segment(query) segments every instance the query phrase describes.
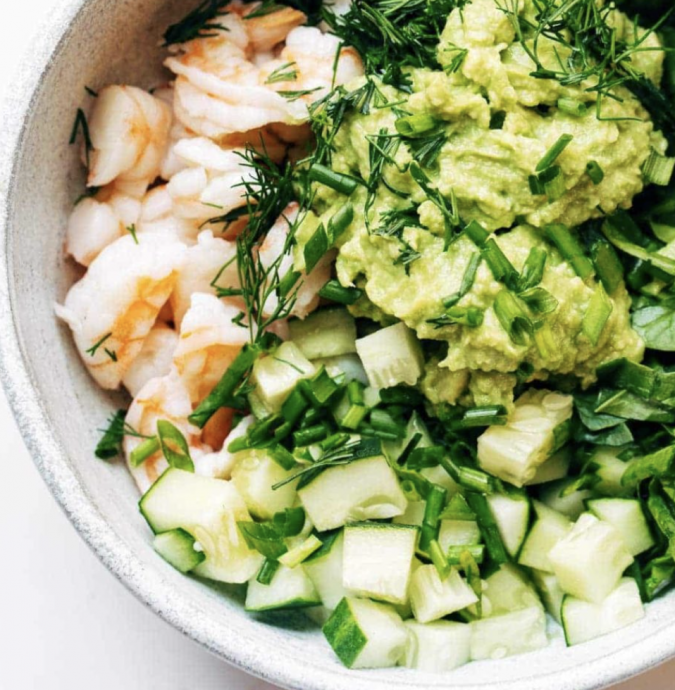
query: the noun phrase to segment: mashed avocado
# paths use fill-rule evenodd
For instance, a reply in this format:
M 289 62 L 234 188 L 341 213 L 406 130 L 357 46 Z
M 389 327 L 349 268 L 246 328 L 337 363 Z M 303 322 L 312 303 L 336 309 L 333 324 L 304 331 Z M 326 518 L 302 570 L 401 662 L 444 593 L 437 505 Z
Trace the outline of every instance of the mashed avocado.
M 535 65 L 515 30 L 513 20 L 494 0 L 474 0 L 451 13 L 438 44 L 437 58 L 443 70 L 409 69 L 410 93 L 377 83 L 374 104 L 366 111 L 347 114 L 334 139 L 331 169 L 365 181 L 350 196 L 355 218 L 337 242 L 336 274 L 343 286 L 359 285 L 367 295 L 355 306 L 355 313 L 386 323 L 393 317 L 408 324 L 423 341 L 442 341 L 442 355 L 430 360 L 421 386 L 432 402 L 456 402 L 466 390 L 475 404 L 511 401 L 516 371 L 528 370 L 539 380 L 552 375 L 572 375 L 587 386 L 594 381 L 597 365 L 619 357 L 641 359 L 645 348 L 629 322 L 630 298 L 622 282 L 607 297 L 611 311 L 597 339 L 589 338 L 582 324 L 600 285 L 595 275 L 582 277 L 546 238 L 545 226 L 561 222 L 572 228 L 630 205 L 644 186 L 642 168 L 653 149 L 663 154 L 668 146 L 638 99 L 622 87 L 600 97 L 591 80 L 576 85 L 531 76 Z M 449 296 L 458 295 L 470 265 L 480 257 L 478 245 L 460 230 L 474 220 L 488 231 L 516 270 L 521 272 L 533 248 L 545 251 L 546 265 L 539 286 L 558 303 L 544 315 L 530 312 L 538 336 L 514 340 L 495 311 L 495 299 L 506 286 L 481 259 L 471 286 L 452 307 L 480 315 L 480 323 L 439 323 Z M 325 224 L 347 202 L 344 195 L 317 183 L 313 210 L 299 229 L 298 265 L 302 269 L 302 246 L 321 223 Z M 537 166 L 565 134 L 569 143 L 547 168 L 556 174 L 556 191 L 536 187 Z M 662 77 L 663 51 L 637 52 L 634 66 L 657 84 Z M 559 44 L 539 36 L 538 56 L 545 67 L 555 68 L 555 61 L 567 59 Z M 428 125 L 420 136 L 402 137 L 396 121 L 415 117 Z M 610 16 L 619 35 L 633 36 L 641 30 L 617 11 Z M 525 26 L 534 11 L 532 2 L 521 3 L 521 26 Z M 602 180 L 590 178 L 587 167 L 590 162 L 602 169 Z M 414 156 L 426 182 L 410 172 Z M 644 47 L 659 45 L 655 35 L 649 35 Z

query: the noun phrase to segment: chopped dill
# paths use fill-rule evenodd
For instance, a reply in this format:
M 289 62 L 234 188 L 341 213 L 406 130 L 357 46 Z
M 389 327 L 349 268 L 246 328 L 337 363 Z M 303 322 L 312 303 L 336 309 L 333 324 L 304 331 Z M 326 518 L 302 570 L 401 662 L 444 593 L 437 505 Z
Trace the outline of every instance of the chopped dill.
M 273 71 L 266 79 L 265 84 L 269 85 L 281 82 L 290 81 L 295 81 L 298 77 L 298 73 L 294 66 L 297 64 L 294 62 L 288 62 Z

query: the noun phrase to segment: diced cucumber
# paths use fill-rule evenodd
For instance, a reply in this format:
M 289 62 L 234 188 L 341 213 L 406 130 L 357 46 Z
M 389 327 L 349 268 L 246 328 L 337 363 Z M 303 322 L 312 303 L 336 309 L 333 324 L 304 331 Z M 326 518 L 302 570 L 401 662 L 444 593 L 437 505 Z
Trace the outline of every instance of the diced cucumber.
M 634 492 L 633 488 L 623 485 L 621 479 L 631 463 L 620 460 L 618 456 L 622 454 L 626 449 L 626 447 L 598 447 L 595 451 L 590 461 L 592 465 L 596 466 L 595 473 L 600 480 L 593 488 L 601 494 L 618 497 L 629 496 Z
M 613 525 L 621 535 L 627 548 L 631 555 L 636 556 L 653 547 L 655 543 L 640 503 L 637 499 L 603 498 L 587 501 L 587 508 L 598 518 Z
M 393 462 L 397 462 L 403 451 L 407 448 L 414 438 L 417 438 L 415 449 L 427 448 L 433 445 L 427 426 L 418 413 L 414 412 L 411 416 L 406 426 L 406 433 L 403 439 L 395 441 L 389 441 L 385 444 L 387 457 Z
M 412 576 L 410 588 L 410 597 L 413 613 L 417 621 L 421 623 L 427 623 L 439 619 L 468 607 L 478 602 L 476 594 L 461 576 L 457 570 L 453 568 L 445 580 L 441 579 L 435 566 L 430 564 L 421 566 L 415 570 Z
M 400 384 L 415 385 L 423 373 L 424 359 L 420 344 L 415 335 L 403 322 L 379 330 L 356 341 L 356 348 L 367 373 L 371 386 L 378 389 L 392 387 Z
M 193 573 L 206 578 L 231 583 L 242 583 L 250 579 L 259 569 L 263 560 L 262 556 L 249 548 L 237 527 L 237 522 L 251 519 L 245 503 L 232 482 L 205 477 L 170 467 L 142 498 L 139 504 L 140 510 L 155 533 L 159 533 L 181 528 L 191 534 L 200 545 L 207 558 L 194 569 Z
M 321 600 L 312 582 L 305 572 L 301 564 L 292 569 L 282 565 L 276 572 L 271 582 L 267 585 L 261 584 L 254 579 L 249 581 L 245 604 L 245 610 L 253 612 L 258 612 L 282 609 L 301 608 L 319 605 Z
M 316 371 L 315 367 L 293 342 L 285 342 L 279 346 L 276 351 L 265 357 L 256 360 L 252 371 L 251 382 L 255 387 L 255 392 L 266 408 L 271 412 L 278 412 L 285 400 L 296 386 L 300 380 L 311 377 Z
M 313 364 L 318 368 L 323 366 L 332 378 L 336 378 L 342 375 L 347 382 L 355 380 L 367 385 L 368 381 L 367 375 L 359 357 L 355 354 L 347 354 L 334 357 L 330 357 L 320 358 L 313 360 Z
M 500 569 L 485 579 L 486 585 L 483 595 L 490 601 L 491 607 L 490 616 L 496 616 L 511 612 L 536 606 L 541 606 L 541 602 L 537 593 L 530 581 L 521 569 L 512 564 L 503 564 Z
M 347 597 L 341 601 L 323 628 L 324 635 L 338 657 L 346 667 L 355 669 L 384 668 L 396 666 L 404 656 L 408 638 L 407 630 L 401 619 L 391 606 L 362 599 Z
M 421 527 L 422 526 L 426 505 L 426 501 L 412 501 L 408 503 L 405 511 L 402 515 L 394 517 L 392 522 L 395 524 L 416 526 Z
M 585 513 L 578 520 L 571 531 L 553 547 L 549 554 L 549 560 L 564 592 L 578 598 L 595 603 L 601 603 L 617 585 L 625 569 L 633 562 L 633 558 L 628 551 L 620 534 L 611 524 L 599 520 L 589 513 Z
M 572 523 L 563 515 L 534 500 L 533 504 L 537 516 L 522 546 L 518 559 L 518 564 L 548 572 L 554 572 L 548 557 L 550 551 L 572 528 Z
M 546 485 L 539 490 L 539 497 L 540 501 L 552 509 L 566 516 L 571 520 L 576 521 L 581 514 L 585 511 L 585 501 L 593 495 L 591 491 L 587 490 L 576 490 L 572 493 L 567 495 L 562 495 L 565 491 L 575 480 L 571 478 L 566 478 Z
M 554 453 L 566 443 L 569 437 L 570 421 L 573 410 L 573 397 L 545 390 L 529 390 L 516 401 L 514 410 L 505 426 L 491 426 L 478 438 L 478 460 L 481 467 L 495 476 L 516 486 L 521 487 L 535 478 L 539 467 Z
M 561 609 L 564 597 L 566 596 L 559 584 L 557 578 L 554 574 L 532 569 L 530 573 L 533 582 L 538 591 L 547 612 L 560 624 L 562 623 L 561 618 Z
M 299 490 L 298 494 L 308 515 L 318 531 L 324 531 L 343 526 L 348 522 L 391 518 L 403 514 L 407 506 L 407 501 L 395 473 L 382 455 L 355 461 L 347 465 L 332 467 L 323 472 L 309 484 Z
M 343 574 L 343 586 L 354 595 L 367 597 L 395 604 L 403 604 L 407 601 L 412 562 L 415 552 L 418 531 L 416 527 L 381 523 L 358 523 L 345 526 L 344 531 Z
M 433 484 L 437 484 L 446 489 L 449 498 L 459 492 L 460 488 L 459 486 L 447 472 L 443 467 L 439 466 L 424 468 L 419 472 L 422 476 Z
M 303 612 L 307 618 L 317 625 L 322 628 L 329 619 L 333 611 L 321 605 L 319 606 L 314 606 L 303 609 Z
M 439 544 L 444 553 L 452 546 L 457 546 L 476 545 L 481 543 L 481 533 L 476 521 L 450 520 L 441 520 L 438 538 Z
M 565 447 L 555 453 L 545 461 L 542 465 L 538 467 L 534 478 L 526 483 L 527 486 L 531 486 L 549 483 L 564 478 L 568 475 L 569 469 L 571 462 L 571 451 L 569 447 Z
M 292 476 L 294 472 L 282 468 L 265 449 L 245 451 L 237 454 L 237 459 L 232 472 L 232 480 L 237 489 L 244 500 L 251 514 L 262 520 L 271 519 L 275 514 L 293 506 L 297 495 L 296 488 L 297 482 L 291 482 L 274 490 L 272 486 Z
M 522 546 L 528 532 L 531 508 L 527 494 L 515 492 L 509 495 L 499 494 L 488 495 L 487 501 L 505 547 L 510 556 L 516 557 Z
M 462 623 L 445 621 L 423 624 L 413 621 L 406 621 L 405 625 L 409 634 L 408 643 L 403 663 L 406 667 L 429 673 L 441 673 L 448 672 L 469 662 L 470 658 L 471 630 L 470 626 Z
M 546 631 L 546 617 L 542 606 L 534 606 L 529 608 L 471 622 L 471 659 L 475 661 L 490 659 L 494 660 L 538 650 L 547 646 L 548 642 Z
M 644 609 L 637 584 L 632 578 L 623 578 L 615 589 L 601 603 L 590 603 L 568 595 L 564 599 L 562 606 L 562 621 L 568 646 L 579 644 L 613 632 L 636 622 L 644 617 Z
M 162 533 L 156 535 L 153 542 L 153 547 L 158 554 L 171 565 L 182 573 L 186 573 L 192 570 L 205 560 L 206 556 L 203 552 L 195 550 L 195 540 L 189 533 L 179 528 Z
M 303 320 L 292 319 L 289 323 L 290 339 L 310 361 L 320 358 L 335 357 L 356 352 L 356 324 L 354 318 L 345 308 L 330 308 L 317 311 L 309 315 Z
M 347 592 L 343 585 L 343 556 L 344 536 L 343 529 L 330 535 L 324 542 L 323 546 L 308 558 L 303 564 L 305 571 L 312 581 L 321 598 L 323 605 L 330 610 L 334 610 L 342 599 L 347 596 Z

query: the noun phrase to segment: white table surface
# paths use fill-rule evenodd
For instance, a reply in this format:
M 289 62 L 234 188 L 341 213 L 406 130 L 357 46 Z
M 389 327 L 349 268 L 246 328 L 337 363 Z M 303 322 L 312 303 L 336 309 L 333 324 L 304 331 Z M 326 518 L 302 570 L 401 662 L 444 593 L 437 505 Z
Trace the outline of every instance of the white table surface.
M 3 528 L 3 555 L 0 559 L 0 690 L 175 690 L 273 690 L 272 686 L 254 679 L 226 665 L 187 640 L 143 607 L 105 570 L 73 530 L 44 486 L 26 451 L 4 399 L 0 393 L 0 424 L 4 477 L 0 484 L 0 524 Z M 0 96 L 5 91 L 17 63 L 39 25 L 39 19 L 59 0 L 22 0 L 18 2 L 3 2 L 0 8 Z M 675 661 L 613 690 L 671 690 L 675 684 Z

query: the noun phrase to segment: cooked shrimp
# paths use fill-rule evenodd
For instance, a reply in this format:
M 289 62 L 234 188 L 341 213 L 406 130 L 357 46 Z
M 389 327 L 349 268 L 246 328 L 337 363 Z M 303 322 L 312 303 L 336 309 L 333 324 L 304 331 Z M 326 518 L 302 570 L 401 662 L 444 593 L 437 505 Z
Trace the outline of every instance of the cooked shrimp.
M 236 289 L 239 285 L 237 267 L 235 262 L 236 254 L 236 247 L 233 243 L 219 238 L 215 238 L 211 230 L 205 230 L 199 235 L 197 244 L 187 249 L 184 263 L 179 271 L 177 280 L 171 296 L 171 304 L 176 325 L 179 329 L 184 316 L 190 307 L 192 295 L 196 293 L 215 294 L 211 283 L 220 287 Z
M 291 226 L 297 219 L 300 207 L 294 202 L 288 206 L 275 224 L 269 231 L 264 241 L 259 254 L 261 263 L 267 268 L 271 267 L 275 262 L 279 260 L 278 268 L 274 271 L 279 275 L 273 277 L 281 281 L 294 267 L 294 262 L 292 248 L 287 245 L 288 234 Z M 328 253 L 313 270 L 309 276 L 302 271 L 300 276 L 301 285 L 297 291 L 296 298 L 291 314 L 303 319 L 319 305 L 319 297 L 318 292 L 330 278 L 332 253 Z M 275 293 L 267 298 L 264 311 L 268 315 L 274 313 L 278 305 L 278 298 Z
M 89 123 L 89 129 L 93 149 L 90 154 L 90 170 L 87 184 L 91 187 L 100 187 L 117 180 L 148 185 L 158 176 L 171 125 L 171 112 L 166 104 L 141 89 L 128 86 L 110 86 L 100 92 Z
M 133 467 L 130 461 L 132 451 L 144 441 L 144 437 L 156 436 L 157 430 L 157 421 L 162 420 L 168 421 L 178 428 L 185 437 L 195 461 L 193 450 L 202 450 L 199 446 L 199 431 L 186 420 L 192 411 L 189 394 L 180 378 L 174 373 L 167 376 L 152 379 L 145 384 L 132 403 L 126 415 L 126 422 L 139 436 L 126 435 L 124 439 L 124 450 L 130 470 L 141 492 L 145 493 L 168 466 L 160 450 L 153 454 L 138 467 Z
M 72 329 L 77 349 L 90 372 L 99 385 L 106 389 L 118 389 L 123 377 L 139 354 L 160 310 L 170 295 L 184 257 L 185 245 L 169 240 L 166 236 L 147 234 L 135 239 L 130 235 L 120 238 L 107 247 L 92 263 L 84 277 L 70 289 L 63 306 L 57 306 L 57 313 Z
M 243 437 L 254 420 L 254 416 L 247 416 L 241 420 L 237 426 L 230 430 L 223 442 L 221 444 L 221 449 L 215 452 L 203 455 L 199 460 L 199 466 L 197 470 L 200 474 L 225 479 L 230 479 L 232 470 L 237 458 L 237 454 L 228 452 L 228 447 L 232 442 L 238 438 Z M 232 413 L 232 410 L 225 410 L 226 413 Z
M 144 198 L 141 207 L 140 217 L 137 226 L 137 234 L 164 234 L 189 245 L 194 244 L 199 233 L 201 223 L 174 215 L 173 200 L 166 185 L 153 188 Z
M 285 40 L 291 30 L 307 22 L 307 16 L 302 12 L 290 7 L 283 7 L 273 12 L 266 12 L 259 16 L 249 16 L 261 7 L 261 3 L 253 3 L 245 4 L 241 2 L 232 2 L 224 10 L 236 14 L 245 19 L 244 26 L 248 39 L 248 46 L 256 53 L 270 52 L 273 48 Z
M 178 335 L 175 330 L 164 323 L 159 323 L 154 326 L 145 339 L 140 352 L 124 375 L 122 382 L 125 387 L 133 397 L 137 396 L 142 388 L 152 379 L 165 376 L 169 374 L 172 366 L 173 358 L 178 342 Z
M 236 306 L 225 303 L 213 295 L 197 293 L 192 296 L 191 307 L 184 316 L 181 327 L 179 341 L 174 357 L 174 366 L 189 393 L 192 403 L 199 403 L 208 395 L 227 369 L 249 338 L 249 332 L 247 328 L 233 322 L 240 313 L 240 309 Z
M 137 198 L 121 193 L 113 184 L 102 189 L 96 196 L 83 199 L 77 204 L 68 222 L 66 244 L 66 252 L 82 265 L 87 267 L 99 255 L 102 250 L 125 233 L 127 229 L 136 225 L 140 214 L 141 204 Z
M 361 60 L 352 48 L 341 48 L 336 75 L 333 68 L 340 43 L 336 37 L 323 34 L 317 29 L 298 26 L 300 18 L 287 9 L 267 14 L 264 21 L 246 20 L 233 13 L 223 16 L 222 23 L 228 29 L 214 37 L 197 39 L 180 47 L 181 54 L 169 58 L 165 63 L 176 75 L 174 111 L 177 118 L 188 128 L 218 141 L 234 133 L 260 128 L 273 123 L 299 125 L 308 120 L 307 104 L 322 96 L 333 83 L 340 84 L 364 73 Z M 288 43 L 277 60 L 271 54 L 256 52 L 281 42 L 285 37 Z M 270 80 L 272 73 L 281 69 L 295 74 L 287 81 Z M 279 92 L 301 92 L 291 96 Z M 288 68 L 288 62 L 293 63 L 293 69 Z

